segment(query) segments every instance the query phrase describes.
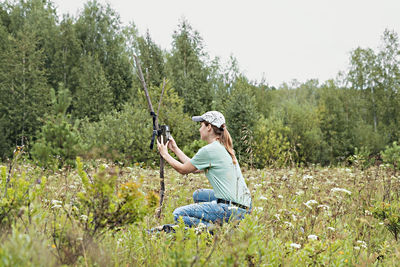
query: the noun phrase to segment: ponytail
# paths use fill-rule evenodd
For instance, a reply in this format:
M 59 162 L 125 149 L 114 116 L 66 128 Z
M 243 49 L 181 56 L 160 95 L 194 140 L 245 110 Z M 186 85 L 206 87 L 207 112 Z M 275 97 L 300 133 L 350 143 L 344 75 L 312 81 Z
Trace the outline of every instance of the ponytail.
M 224 145 L 225 148 L 232 158 L 233 164 L 236 165 L 237 163 L 237 159 L 235 155 L 235 152 L 233 148 L 233 144 L 232 139 L 229 132 L 228 131 L 225 124 L 224 124 L 219 128 L 213 125 L 211 125 L 215 134 L 217 135 L 221 144 Z M 204 122 L 206 125 L 206 127 L 209 123 L 205 121 Z

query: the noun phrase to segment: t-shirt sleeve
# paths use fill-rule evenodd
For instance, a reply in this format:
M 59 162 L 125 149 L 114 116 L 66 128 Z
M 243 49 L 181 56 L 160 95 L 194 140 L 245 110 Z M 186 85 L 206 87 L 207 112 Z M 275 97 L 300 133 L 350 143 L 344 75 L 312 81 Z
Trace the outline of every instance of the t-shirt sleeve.
M 204 147 L 200 149 L 190 161 L 194 167 L 195 166 L 198 170 L 202 170 L 207 168 L 211 166 L 210 158 L 207 150 L 206 147 Z

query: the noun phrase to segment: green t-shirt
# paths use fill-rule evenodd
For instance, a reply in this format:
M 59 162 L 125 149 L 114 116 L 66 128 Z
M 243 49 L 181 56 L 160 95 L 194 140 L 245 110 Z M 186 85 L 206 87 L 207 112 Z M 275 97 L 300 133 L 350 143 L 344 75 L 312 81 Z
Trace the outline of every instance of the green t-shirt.
M 215 196 L 217 198 L 235 202 L 250 208 L 251 198 L 250 192 L 246 185 L 238 163 L 235 166 L 232 161 L 232 158 L 223 145 L 218 141 L 214 141 L 214 142 L 202 147 L 190 161 L 198 170 L 204 170 L 207 177 L 214 190 Z

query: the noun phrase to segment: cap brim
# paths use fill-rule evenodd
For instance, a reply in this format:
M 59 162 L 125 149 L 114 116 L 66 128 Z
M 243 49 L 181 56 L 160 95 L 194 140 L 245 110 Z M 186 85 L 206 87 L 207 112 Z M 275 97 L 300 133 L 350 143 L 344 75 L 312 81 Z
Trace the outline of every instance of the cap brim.
M 196 122 L 201 122 L 205 120 L 200 116 L 194 116 L 193 115 L 192 120 Z

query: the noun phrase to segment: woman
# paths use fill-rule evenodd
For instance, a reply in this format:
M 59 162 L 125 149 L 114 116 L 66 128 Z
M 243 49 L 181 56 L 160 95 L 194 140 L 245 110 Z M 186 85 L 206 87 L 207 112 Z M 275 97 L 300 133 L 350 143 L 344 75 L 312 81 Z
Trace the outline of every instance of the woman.
M 193 117 L 192 120 L 201 123 L 200 132 L 201 139 L 206 141 L 208 144 L 200 149 L 192 159 L 186 156 L 179 148 L 172 137 L 165 145 L 159 142 L 157 142 L 159 152 L 164 159 L 176 170 L 181 174 L 185 174 L 203 171 L 214 189 L 201 189 L 194 192 L 193 197 L 195 204 L 180 207 L 173 211 L 175 222 L 181 217 L 186 225 L 191 226 L 197 225 L 201 222 L 208 226 L 212 223 L 222 223 L 231 220 L 241 220 L 245 214 L 250 212 L 251 202 L 251 196 L 243 177 L 232 146 L 232 140 L 228 131 L 226 128 L 224 115 L 217 111 L 209 111 L 202 115 Z M 168 147 L 178 157 L 180 162 L 173 158 L 168 152 Z

